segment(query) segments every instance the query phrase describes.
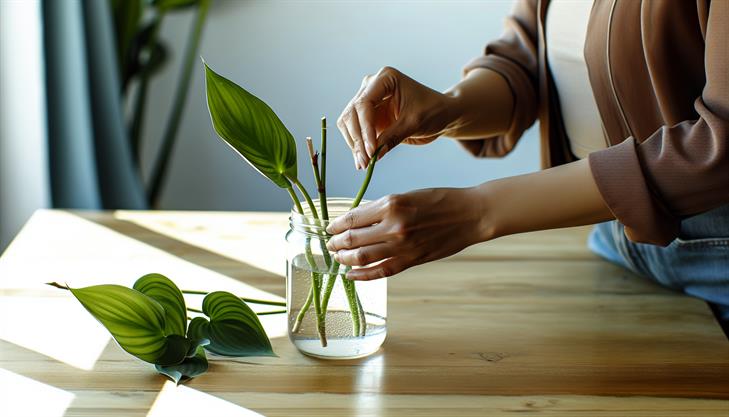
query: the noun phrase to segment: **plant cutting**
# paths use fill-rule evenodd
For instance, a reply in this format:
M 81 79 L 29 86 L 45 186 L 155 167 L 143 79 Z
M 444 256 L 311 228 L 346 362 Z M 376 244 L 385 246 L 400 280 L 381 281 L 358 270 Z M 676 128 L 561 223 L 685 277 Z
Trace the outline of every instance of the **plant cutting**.
M 228 292 L 181 291 L 173 282 L 162 274 L 152 273 L 140 277 L 131 288 L 119 285 L 104 284 L 80 288 L 74 288 L 53 282 L 48 285 L 69 291 L 109 332 L 123 350 L 145 362 L 153 364 L 158 372 L 165 375 L 178 384 L 205 373 L 209 366 L 205 351 L 219 355 L 236 357 L 251 356 L 275 356 L 268 338 L 257 316 L 246 302 L 282 306 L 280 302 L 240 298 Z M 186 306 L 183 293 L 205 295 L 201 310 Z M 275 311 L 261 314 L 275 314 L 283 311 Z M 189 317 L 190 312 L 196 317 Z
M 362 186 L 354 199 L 344 202 L 340 199 L 328 199 L 326 187 L 326 150 L 327 136 L 326 119 L 322 117 L 321 154 L 315 150 L 311 137 L 306 142 L 319 198 L 315 201 L 298 177 L 296 141 L 291 133 L 267 104 L 240 86 L 215 72 L 205 62 L 207 102 L 212 124 L 219 137 L 260 173 L 289 194 L 293 204 L 291 222 L 292 232 L 301 236 L 289 239 L 290 254 L 287 271 L 287 293 L 290 337 L 296 342 L 299 334 L 311 330 L 305 322 L 311 319 L 321 349 L 329 345 L 327 330 L 329 322 L 337 329 L 337 340 L 341 340 L 340 317 L 346 315 L 351 322 L 350 338 L 366 338 L 368 331 L 368 315 L 357 288 L 357 284 L 345 278 L 347 269 L 340 266 L 326 248 L 326 243 L 330 237 L 325 230 L 332 214 L 341 215 L 360 204 L 371 180 L 380 149 L 376 151 L 368 166 Z M 304 349 L 297 344 L 300 350 L 313 355 L 329 357 L 360 356 L 371 352 L 358 351 L 352 354 L 330 354 L 339 348 L 330 351 Z M 384 339 L 384 309 L 382 314 L 369 314 L 382 322 L 374 326 L 379 342 L 369 343 L 378 347 Z M 330 311 L 332 295 L 341 292 L 346 300 L 346 312 L 337 306 L 336 314 Z M 305 279 L 307 284 L 306 292 L 299 298 L 292 287 L 302 287 L 297 281 Z M 336 200 L 337 210 L 333 213 L 329 204 Z M 370 298 L 385 299 L 385 295 Z

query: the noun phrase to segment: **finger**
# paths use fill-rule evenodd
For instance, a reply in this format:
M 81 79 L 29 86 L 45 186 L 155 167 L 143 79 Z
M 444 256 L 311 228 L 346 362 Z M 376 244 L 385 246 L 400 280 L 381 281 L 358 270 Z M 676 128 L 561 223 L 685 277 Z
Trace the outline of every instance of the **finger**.
M 383 156 L 398 144 L 411 136 L 416 126 L 413 126 L 403 118 L 401 118 L 383 131 L 377 139 L 378 146 L 383 146 L 380 152 L 379 157 Z
M 397 251 L 392 244 L 384 243 L 379 243 L 371 245 L 365 246 L 354 249 L 349 249 L 339 250 L 334 256 L 335 260 L 341 264 L 352 266 L 365 266 L 393 256 Z
M 334 252 L 335 251 L 346 249 L 352 249 L 382 242 L 385 240 L 385 231 L 381 223 L 372 226 L 359 228 L 349 229 L 332 237 L 327 244 L 327 249 Z
M 356 228 L 368 226 L 381 221 L 383 213 L 382 207 L 385 200 L 381 199 L 374 202 L 370 202 L 361 206 L 351 210 L 333 220 L 326 229 L 327 233 L 334 235 L 338 234 L 346 230 Z
M 354 151 L 354 143 L 343 119 L 344 114 L 339 117 L 337 121 L 337 126 L 348 145 L 352 151 L 355 167 L 359 170 L 359 165 L 358 160 Z
M 346 273 L 346 278 L 351 280 L 366 281 L 389 277 L 397 274 L 412 266 L 411 261 L 401 256 L 397 256 L 386 260 L 373 266 L 362 268 L 353 269 Z
M 354 151 L 360 166 L 362 168 L 366 167 L 369 159 L 367 156 L 362 137 L 362 131 L 357 112 L 353 110 L 345 118 L 345 124 L 354 144 Z
M 358 100 L 355 104 L 355 108 L 361 129 L 361 137 L 367 157 L 367 163 L 373 154 L 376 148 L 376 135 L 375 131 L 376 121 L 376 116 L 374 106 L 370 101 L 364 100 Z

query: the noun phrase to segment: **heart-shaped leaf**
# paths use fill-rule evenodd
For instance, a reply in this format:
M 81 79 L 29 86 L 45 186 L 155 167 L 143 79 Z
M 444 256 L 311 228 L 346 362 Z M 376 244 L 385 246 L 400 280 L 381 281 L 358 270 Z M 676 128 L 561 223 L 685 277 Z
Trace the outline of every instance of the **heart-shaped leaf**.
M 190 322 L 188 330 L 188 337 L 192 339 L 207 339 L 211 342 L 205 349 L 217 354 L 227 356 L 274 356 L 270 342 L 256 314 L 239 298 L 227 292 L 219 291 L 208 294 L 203 301 L 202 310 L 210 319 L 209 321 L 203 317 L 196 317 Z
M 186 333 L 187 323 L 187 315 L 185 301 L 181 292 L 177 286 L 169 279 L 163 275 L 155 273 L 151 273 L 143 276 L 136 281 L 133 288 L 157 301 L 161 305 L 165 311 L 165 335 L 175 334 L 184 337 Z
M 136 290 L 118 285 L 98 285 L 78 289 L 68 288 L 79 301 L 100 323 L 106 327 L 122 349 L 134 356 L 146 362 L 168 365 L 182 362 L 190 347 L 191 341 L 182 336 L 173 334 L 169 336 L 165 333 L 165 311 L 161 304 L 150 297 Z
M 217 74 L 205 64 L 206 76 L 206 87 L 208 107 L 213 125 L 218 135 L 256 169 L 280 187 L 287 188 L 291 187 L 289 179 L 297 178 L 297 168 L 296 145 L 292 135 L 270 107 L 264 102 L 231 81 Z
M 197 376 L 204 374 L 208 369 L 208 363 L 205 352 L 202 346 L 198 346 L 195 350 L 194 355 L 186 358 L 181 364 L 166 366 L 156 365 L 155 367 L 158 372 L 165 375 L 178 385 L 187 381 Z

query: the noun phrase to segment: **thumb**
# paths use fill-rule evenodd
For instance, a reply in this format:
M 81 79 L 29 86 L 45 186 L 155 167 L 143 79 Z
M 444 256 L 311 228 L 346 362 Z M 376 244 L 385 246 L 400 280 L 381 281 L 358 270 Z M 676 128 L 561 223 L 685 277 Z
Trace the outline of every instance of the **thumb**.
M 393 148 L 413 134 L 414 128 L 411 124 L 406 122 L 405 118 L 400 118 L 394 122 L 384 130 L 381 133 L 377 139 L 378 146 L 382 146 L 379 156 L 380 159 Z

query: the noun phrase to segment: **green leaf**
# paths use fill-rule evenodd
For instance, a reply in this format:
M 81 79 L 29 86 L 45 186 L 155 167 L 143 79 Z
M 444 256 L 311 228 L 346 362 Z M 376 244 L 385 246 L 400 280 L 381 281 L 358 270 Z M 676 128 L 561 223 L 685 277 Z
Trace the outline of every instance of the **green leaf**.
M 231 81 L 217 74 L 205 64 L 208 108 L 214 128 L 220 137 L 234 149 L 257 170 L 281 188 L 291 188 L 289 180 L 297 178 L 296 144 L 292 135 L 270 107 L 264 102 Z
M 167 336 L 165 332 L 165 311 L 161 304 L 150 297 L 136 290 L 118 285 L 98 285 L 78 289 L 68 288 L 87 310 L 109 331 L 120 347 L 132 355 L 146 362 L 168 365 L 182 362 L 189 349 L 191 341 L 179 335 L 173 335 Z
M 169 279 L 163 275 L 155 273 L 151 273 L 143 276 L 136 281 L 133 288 L 157 301 L 165 309 L 165 334 L 170 335 L 174 334 L 184 337 L 186 333 L 187 323 L 187 315 L 185 301 L 181 292 L 177 286 Z
M 166 366 L 156 365 L 155 367 L 158 372 L 165 375 L 178 385 L 187 381 L 197 376 L 204 374 L 208 369 L 208 363 L 205 352 L 202 346 L 198 346 L 195 350 L 193 356 L 187 357 L 181 364 Z
M 192 339 L 208 339 L 211 343 L 205 348 L 213 353 L 226 356 L 275 356 L 268 338 L 256 315 L 244 302 L 234 295 L 227 292 L 219 291 L 208 294 L 203 301 L 202 311 L 209 317 L 210 321 L 202 317 L 196 317 L 190 322 L 188 330 L 188 337 Z
M 151 4 L 156 7 L 160 9 L 173 9 L 184 8 L 192 6 L 197 4 L 200 0 L 151 0 Z
M 136 35 L 143 12 L 143 6 L 141 0 L 109 0 L 111 7 L 114 23 L 116 39 L 117 57 L 122 79 L 126 79 L 126 73 L 128 70 L 131 48 L 133 40 Z

